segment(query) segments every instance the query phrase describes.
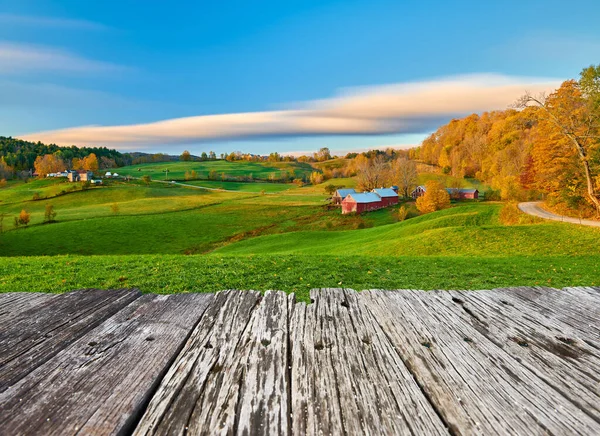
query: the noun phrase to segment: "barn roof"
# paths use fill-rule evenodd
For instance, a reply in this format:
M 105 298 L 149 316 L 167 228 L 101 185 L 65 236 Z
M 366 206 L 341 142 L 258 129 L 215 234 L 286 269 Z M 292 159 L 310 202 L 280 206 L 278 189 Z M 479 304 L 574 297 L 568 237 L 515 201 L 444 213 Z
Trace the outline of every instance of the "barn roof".
M 347 189 L 340 189 L 336 190 L 336 194 L 340 196 L 342 199 L 346 197 L 348 195 L 354 193 L 356 193 L 355 189 L 349 188 L 345 188 Z
M 478 192 L 478 190 L 469 188 L 470 189 L 466 189 L 460 188 L 462 189 L 452 188 L 446 188 L 446 191 L 450 193 L 456 192 L 463 193 L 473 193 Z
M 380 188 L 378 189 L 373 189 L 373 192 L 383 198 L 396 197 L 398 197 L 398 195 L 393 189 L 389 188 Z
M 378 195 L 372 192 L 366 192 L 364 193 L 353 193 L 349 194 L 347 198 L 351 198 L 358 203 L 372 203 L 381 201 L 381 197 Z

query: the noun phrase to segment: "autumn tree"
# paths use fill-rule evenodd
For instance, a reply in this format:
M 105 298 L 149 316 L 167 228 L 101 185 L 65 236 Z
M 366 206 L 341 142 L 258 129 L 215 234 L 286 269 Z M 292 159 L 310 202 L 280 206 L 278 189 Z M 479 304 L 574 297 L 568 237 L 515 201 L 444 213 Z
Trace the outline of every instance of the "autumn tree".
M 326 147 L 322 147 L 318 152 L 314 153 L 314 159 L 319 162 L 322 162 L 331 159 L 330 149 Z
M 549 134 L 554 133 L 562 146 L 558 152 L 561 157 L 569 159 L 569 150 L 573 152 L 581 171 L 585 185 L 585 194 L 587 199 L 594 207 L 598 215 L 600 215 L 600 197 L 598 193 L 597 179 L 600 175 L 600 162 L 594 162 L 599 157 L 600 141 L 600 66 L 590 66 L 582 71 L 580 81 L 570 80 L 563 83 L 560 88 L 547 97 L 543 95 L 535 96 L 527 93 L 518 102 L 518 106 L 537 105 L 540 109 L 540 126 Z M 548 160 L 548 164 L 554 164 Z
M 385 185 L 389 179 L 389 167 L 383 156 L 377 156 L 370 159 L 363 155 L 359 155 L 355 160 L 355 165 L 357 173 L 357 185 L 359 189 L 366 191 L 371 191 L 371 190 Z
M 447 208 L 450 206 L 450 196 L 442 184 L 435 180 L 431 180 L 425 183 L 426 193 L 417 199 L 416 206 L 421 213 L 428 213 Z
M 149 175 L 145 175 L 141 177 L 141 179 L 148 187 L 151 181 L 151 177 Z
M 30 213 L 29 213 L 24 209 L 23 208 L 19 215 L 18 220 L 18 224 L 21 225 L 27 226 L 29 224 L 30 220 Z
M 323 181 L 323 174 L 315 171 L 310 174 L 310 182 L 312 185 L 316 185 L 322 183 Z
M 0 180 L 5 180 L 9 178 L 12 178 L 14 171 L 14 169 L 7 164 L 6 163 L 4 159 L 4 157 L 0 157 Z
M 414 161 L 404 157 L 401 157 L 392 162 L 391 167 L 391 181 L 398 186 L 399 191 L 403 197 L 408 198 L 410 193 L 417 185 L 417 175 L 418 175 L 416 163 Z
M 64 171 L 66 167 L 65 163 L 58 157 L 51 154 L 47 154 L 43 156 L 39 156 L 35 159 L 34 166 L 35 170 L 40 177 L 44 177 L 50 173 L 54 173 Z
M 190 161 L 191 159 L 191 153 L 187 150 L 185 150 L 180 156 L 180 160 L 183 161 Z

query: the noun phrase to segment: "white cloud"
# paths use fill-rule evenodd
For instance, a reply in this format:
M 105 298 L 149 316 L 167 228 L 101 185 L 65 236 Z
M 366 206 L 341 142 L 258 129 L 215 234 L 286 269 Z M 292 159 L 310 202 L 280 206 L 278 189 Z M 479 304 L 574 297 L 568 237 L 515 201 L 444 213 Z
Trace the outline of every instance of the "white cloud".
M 47 17 L 23 15 L 4 13 L 0 13 L 0 24 L 4 26 L 27 26 L 65 29 L 84 30 L 90 30 L 94 31 L 99 30 L 105 30 L 109 28 L 104 25 L 86 20 L 61 18 L 55 17 Z
M 527 90 L 534 93 L 553 90 L 560 84 L 560 80 L 510 77 L 497 75 L 481 74 L 418 82 L 358 88 L 344 91 L 338 97 L 292 105 L 290 110 L 188 117 L 143 124 L 116 126 L 88 126 L 22 135 L 23 139 L 68 145 L 101 145 L 124 149 L 153 144 L 168 144 L 189 143 L 206 140 L 256 137 L 265 136 L 345 134 L 343 135 L 366 135 L 390 133 L 413 133 L 435 128 L 441 120 L 474 112 L 506 108 Z
M 55 72 L 72 73 L 103 73 L 123 70 L 126 68 L 111 63 L 92 60 L 77 55 L 64 50 L 43 46 L 0 41 L 0 74 L 15 74 L 27 72 L 51 71 Z

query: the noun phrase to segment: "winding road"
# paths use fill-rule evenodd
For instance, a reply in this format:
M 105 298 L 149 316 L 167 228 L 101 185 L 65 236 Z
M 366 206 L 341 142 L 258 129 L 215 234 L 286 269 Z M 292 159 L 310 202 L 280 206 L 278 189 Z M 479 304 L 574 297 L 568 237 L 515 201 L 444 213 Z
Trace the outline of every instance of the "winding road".
M 530 215 L 546 219 L 577 224 L 595 227 L 600 227 L 600 221 L 591 220 L 587 220 L 563 216 L 555 214 L 545 210 L 541 206 L 542 202 L 523 202 L 518 205 L 519 209 L 523 212 Z

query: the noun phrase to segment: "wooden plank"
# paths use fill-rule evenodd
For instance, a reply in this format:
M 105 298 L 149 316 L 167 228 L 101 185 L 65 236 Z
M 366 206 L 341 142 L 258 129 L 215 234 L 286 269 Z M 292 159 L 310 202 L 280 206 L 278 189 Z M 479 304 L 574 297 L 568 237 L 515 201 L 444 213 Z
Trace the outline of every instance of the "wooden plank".
M 243 394 L 240 389 L 244 384 L 244 367 L 240 363 L 240 356 L 245 353 L 249 346 L 247 329 L 251 322 L 253 313 L 257 308 L 262 297 L 258 292 L 250 291 L 245 292 L 226 291 L 218 293 L 166 375 L 133 434 L 197 434 L 210 432 L 217 433 L 234 433 L 239 426 L 238 420 L 239 400 Z M 272 406 L 269 404 L 261 404 L 259 409 Z M 274 349 L 281 346 L 271 342 Z M 275 339 L 273 330 L 271 340 Z
M 16 319 L 20 317 L 24 313 L 50 299 L 56 296 L 56 294 L 51 294 L 32 292 L 17 292 L 15 293 L 8 293 L 0 294 L 0 330 L 6 328 Z
M 299 304 L 294 309 L 290 326 L 290 338 L 292 358 L 291 371 L 292 430 L 294 434 L 378 434 L 384 432 L 388 434 L 447 434 L 446 428 L 383 332 L 354 291 L 338 289 L 324 289 L 311 291 L 312 305 Z
M 505 294 L 507 302 L 513 298 L 535 311 L 549 318 L 568 326 L 573 329 L 578 331 L 580 336 L 585 339 L 588 344 L 596 349 L 600 349 L 600 324 L 598 320 L 600 316 L 600 305 L 593 297 L 581 292 L 579 288 L 566 288 L 562 290 L 544 287 L 516 287 L 514 288 L 501 288 L 493 290 Z
M 22 313 L 17 320 L 0 331 L 0 392 L 2 392 L 76 340 L 140 296 L 140 292 L 136 290 L 118 290 L 110 291 L 89 289 L 58 295 Z
M 0 419 L 4 434 L 41 434 L 48 435 L 128 433 L 148 402 L 155 388 L 213 297 L 209 294 L 183 294 L 166 296 L 144 295 L 85 335 L 31 373 L 24 379 L 0 395 Z
M 531 307 L 509 297 L 503 291 L 439 291 L 437 296 L 455 304 L 456 313 L 466 322 L 470 323 L 483 335 L 508 353 L 524 366 L 594 419 L 600 423 L 600 353 L 585 343 L 578 335 L 577 331 L 564 324 L 542 315 Z
M 428 397 L 453 433 L 504 434 L 563 434 L 594 435 L 600 433 L 600 424 L 582 411 L 566 398 L 521 364 L 511 355 L 488 339 L 475 327 L 457 314 L 455 304 L 435 294 L 418 291 L 405 291 L 391 292 L 365 291 L 361 295 L 365 303 L 394 345 Z

